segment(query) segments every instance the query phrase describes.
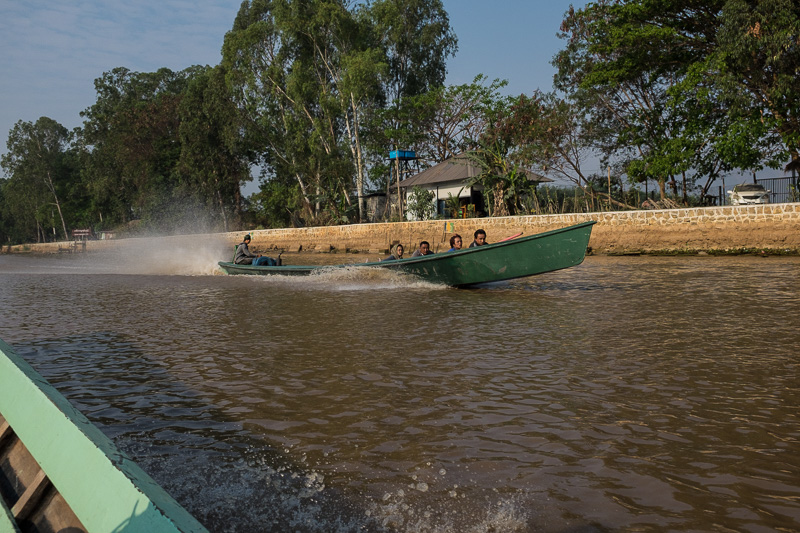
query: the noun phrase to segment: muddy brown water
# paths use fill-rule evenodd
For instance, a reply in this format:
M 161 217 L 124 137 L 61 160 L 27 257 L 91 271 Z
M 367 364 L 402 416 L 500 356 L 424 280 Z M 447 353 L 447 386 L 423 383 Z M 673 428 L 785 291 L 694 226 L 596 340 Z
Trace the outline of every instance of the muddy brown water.
M 214 251 L 195 250 L 191 257 L 157 254 L 29 257 L 0 255 L 0 337 L 10 344 L 211 531 L 595 532 L 601 531 L 800 531 L 800 258 L 711 257 L 590 257 L 577 268 L 470 290 L 447 289 L 384 272 L 351 269 L 305 278 L 215 276 Z

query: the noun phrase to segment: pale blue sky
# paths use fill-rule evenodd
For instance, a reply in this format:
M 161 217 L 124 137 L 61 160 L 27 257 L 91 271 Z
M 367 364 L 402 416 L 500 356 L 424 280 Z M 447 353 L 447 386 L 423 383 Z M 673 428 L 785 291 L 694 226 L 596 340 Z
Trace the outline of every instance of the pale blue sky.
M 149 72 L 162 67 L 178 70 L 197 64 L 218 65 L 224 34 L 230 29 L 241 2 L 237 0 L 208 0 L 200 2 L 185 0 L 139 0 L 122 2 L 114 0 L 0 0 L 0 152 L 5 153 L 8 132 L 18 120 L 35 121 L 42 116 L 48 116 L 70 129 L 81 125 L 80 112 L 95 102 L 94 79 L 113 68 L 122 66 L 134 71 Z M 448 83 L 468 83 L 479 73 L 509 81 L 508 94 L 528 93 L 537 88 L 550 90 L 554 71 L 549 62 L 563 44 L 556 36 L 563 15 L 572 3 L 567 0 L 536 1 L 524 0 L 443 0 L 454 30 L 459 39 L 459 52 L 448 63 Z M 582 7 L 586 2 L 573 2 Z

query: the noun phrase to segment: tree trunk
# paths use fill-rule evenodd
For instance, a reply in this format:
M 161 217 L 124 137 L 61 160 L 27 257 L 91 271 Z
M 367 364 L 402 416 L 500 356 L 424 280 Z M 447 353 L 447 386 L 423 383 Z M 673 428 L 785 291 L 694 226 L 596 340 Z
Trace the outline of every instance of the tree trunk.
M 59 200 L 57 196 L 50 172 L 48 171 L 46 175 L 46 183 L 48 188 L 53 196 L 55 205 L 56 205 L 60 218 L 64 235 L 65 240 L 69 240 L 68 232 L 67 231 L 65 222 Z
M 687 183 L 686 173 L 684 170 L 682 173 L 682 196 L 684 205 L 688 205 Z
M 223 228 L 225 232 L 228 232 L 228 224 L 224 206 L 223 197 L 222 199 L 221 193 L 219 189 L 217 189 L 217 195 L 219 203 L 221 213 L 223 221 Z

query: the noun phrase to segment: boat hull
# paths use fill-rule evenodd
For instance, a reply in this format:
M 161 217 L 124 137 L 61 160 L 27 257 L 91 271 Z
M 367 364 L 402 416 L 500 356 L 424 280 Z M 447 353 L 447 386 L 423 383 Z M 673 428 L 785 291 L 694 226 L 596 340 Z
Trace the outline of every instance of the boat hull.
M 579 224 L 530 236 L 478 247 L 420 257 L 397 260 L 333 266 L 301 266 L 297 265 L 269 266 L 238 265 L 228 262 L 219 262 L 220 268 L 229 275 L 307 275 L 325 270 L 345 267 L 382 268 L 409 273 L 431 282 L 460 287 L 531 276 L 575 266 L 583 262 L 594 221 Z

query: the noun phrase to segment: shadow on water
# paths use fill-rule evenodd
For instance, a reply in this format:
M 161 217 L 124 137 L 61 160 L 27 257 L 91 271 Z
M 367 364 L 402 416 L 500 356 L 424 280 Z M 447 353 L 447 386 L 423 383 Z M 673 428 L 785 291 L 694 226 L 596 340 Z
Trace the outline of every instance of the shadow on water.
M 115 334 L 96 333 L 86 336 L 38 339 L 34 344 L 15 346 L 15 350 L 38 371 L 171 495 L 211 531 L 389 531 L 358 502 L 347 499 L 338 490 L 326 486 L 322 475 L 293 460 L 282 450 L 243 428 L 242 423 L 230 418 L 221 410 L 145 354 L 135 348 L 130 340 Z

